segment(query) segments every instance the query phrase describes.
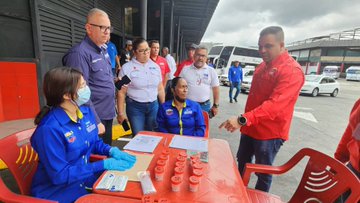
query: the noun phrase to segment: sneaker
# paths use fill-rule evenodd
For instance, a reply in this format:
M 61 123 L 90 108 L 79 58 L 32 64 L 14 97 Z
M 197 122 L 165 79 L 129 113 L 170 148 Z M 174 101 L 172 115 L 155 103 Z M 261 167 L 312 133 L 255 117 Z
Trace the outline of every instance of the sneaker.
M 230 103 L 233 103 L 232 99 L 231 101 L 230 99 Z
M 234 101 L 237 102 L 237 100 L 238 99 L 234 98 Z

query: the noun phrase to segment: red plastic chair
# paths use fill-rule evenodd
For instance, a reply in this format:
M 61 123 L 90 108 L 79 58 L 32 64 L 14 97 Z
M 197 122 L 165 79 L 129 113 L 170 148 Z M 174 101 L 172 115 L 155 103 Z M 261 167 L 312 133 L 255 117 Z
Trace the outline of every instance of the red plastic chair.
M 9 170 L 13 175 L 20 190 L 21 194 L 17 194 L 8 189 L 0 177 L 0 201 L 7 202 L 37 202 L 41 203 L 50 202 L 55 202 L 38 198 L 30 197 L 30 189 L 33 176 L 36 171 L 38 163 L 38 156 L 31 146 L 29 140 L 33 133 L 35 129 L 33 128 L 27 130 L 12 134 L 0 140 L 0 158 L 7 166 Z
M 209 122 L 209 116 L 207 112 L 206 111 L 202 111 L 204 119 L 205 124 L 206 126 L 205 133 L 204 137 L 209 138 L 209 127 L 210 129 Z
M 281 166 L 271 166 L 256 164 L 246 164 L 245 173 L 244 171 L 243 181 L 246 187 L 248 185 L 251 173 L 280 174 L 287 172 L 292 168 L 306 156 L 310 158 L 309 159 L 305 169 L 300 183 L 293 196 L 289 201 L 290 203 L 299 202 L 333 202 L 343 193 L 350 189 L 351 193 L 346 202 L 353 203 L 360 200 L 360 181 L 347 167 L 337 160 L 329 156 L 315 150 L 308 148 L 304 148 L 294 155 L 288 162 Z M 254 194 L 252 189 L 248 191 L 249 196 L 253 196 Z

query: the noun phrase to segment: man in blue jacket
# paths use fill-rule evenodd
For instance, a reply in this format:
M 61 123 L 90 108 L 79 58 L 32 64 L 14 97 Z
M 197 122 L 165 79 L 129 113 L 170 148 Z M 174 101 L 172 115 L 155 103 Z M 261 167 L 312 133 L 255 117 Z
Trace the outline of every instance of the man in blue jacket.
M 230 88 L 229 93 L 230 103 L 233 103 L 233 98 L 236 103 L 237 101 L 237 97 L 240 91 L 240 86 L 243 79 L 242 68 L 239 64 L 239 61 L 234 61 L 234 65 L 230 67 L 228 74 L 228 78 L 230 83 Z M 232 97 L 233 88 L 235 87 L 236 88 L 236 92 L 234 97 Z

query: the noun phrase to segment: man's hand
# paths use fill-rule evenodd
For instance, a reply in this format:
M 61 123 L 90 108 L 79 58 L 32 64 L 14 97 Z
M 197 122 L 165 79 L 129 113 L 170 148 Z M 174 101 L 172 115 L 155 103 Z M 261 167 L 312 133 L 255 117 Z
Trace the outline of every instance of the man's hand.
M 103 135 L 105 132 L 105 126 L 101 123 L 100 123 L 97 125 L 98 129 L 98 133 L 99 135 Z
M 213 118 L 214 117 L 218 114 L 218 108 L 213 106 L 210 110 L 213 114 Z
M 224 128 L 228 131 L 232 132 L 231 133 L 235 131 L 236 130 L 241 128 L 241 126 L 238 122 L 238 120 L 237 116 L 232 116 L 234 117 L 231 117 L 220 125 L 219 128 L 219 129 Z
M 117 116 L 117 120 L 119 124 L 123 124 L 121 123 L 125 120 L 129 120 L 128 119 L 123 113 L 121 114 L 120 114 Z

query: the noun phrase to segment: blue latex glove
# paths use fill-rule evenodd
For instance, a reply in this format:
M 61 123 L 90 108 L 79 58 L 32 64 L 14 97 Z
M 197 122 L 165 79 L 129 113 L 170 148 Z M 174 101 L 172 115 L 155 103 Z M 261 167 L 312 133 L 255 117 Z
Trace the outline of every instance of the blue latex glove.
M 112 147 L 109 152 L 110 157 L 112 157 L 118 160 L 123 160 L 127 161 L 131 163 L 135 163 L 136 161 L 136 156 L 131 155 L 118 149 L 117 147 Z
M 107 170 L 113 170 L 124 171 L 129 169 L 133 167 L 134 164 L 126 161 L 124 160 L 117 160 L 113 158 L 109 158 L 104 160 L 104 168 Z

